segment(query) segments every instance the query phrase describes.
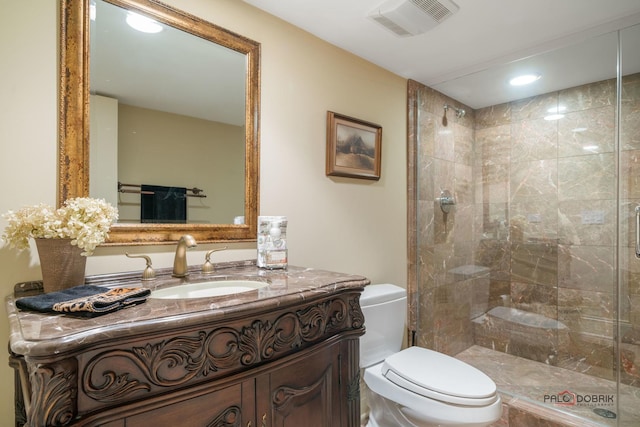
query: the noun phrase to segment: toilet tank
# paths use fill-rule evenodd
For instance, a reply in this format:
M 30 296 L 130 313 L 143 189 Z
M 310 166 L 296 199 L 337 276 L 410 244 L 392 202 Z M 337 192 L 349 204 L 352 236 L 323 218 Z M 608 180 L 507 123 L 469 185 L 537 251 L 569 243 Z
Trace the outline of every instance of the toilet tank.
M 365 368 L 383 361 L 388 356 L 401 350 L 405 329 L 407 302 L 406 289 L 390 284 L 376 284 L 366 286 L 360 298 L 360 305 L 365 318 L 365 334 L 360 337 L 360 367 Z

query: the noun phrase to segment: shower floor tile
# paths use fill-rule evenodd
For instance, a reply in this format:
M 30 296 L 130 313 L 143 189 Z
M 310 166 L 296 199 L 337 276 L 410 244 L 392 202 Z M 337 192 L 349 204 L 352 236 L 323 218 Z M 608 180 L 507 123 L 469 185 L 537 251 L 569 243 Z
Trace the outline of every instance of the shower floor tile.
M 618 412 L 616 397 L 616 383 L 581 373 L 548 365 L 496 351 L 475 345 L 456 355 L 457 358 L 481 370 L 494 380 L 506 404 L 524 411 L 534 413 L 543 419 L 569 426 L 640 426 L 640 388 L 620 384 L 620 412 L 617 419 L 609 419 L 595 413 L 607 415 L 611 412 Z

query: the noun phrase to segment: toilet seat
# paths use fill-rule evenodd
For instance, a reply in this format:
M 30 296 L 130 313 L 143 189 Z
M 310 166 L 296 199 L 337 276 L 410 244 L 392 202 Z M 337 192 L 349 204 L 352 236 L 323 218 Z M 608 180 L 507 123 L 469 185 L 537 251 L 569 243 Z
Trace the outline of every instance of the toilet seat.
M 392 383 L 409 391 L 425 397 L 453 404 L 469 406 L 485 406 L 494 403 L 498 397 L 495 383 L 485 374 L 477 369 L 455 358 L 420 347 L 411 347 L 386 358 L 382 366 L 382 375 Z

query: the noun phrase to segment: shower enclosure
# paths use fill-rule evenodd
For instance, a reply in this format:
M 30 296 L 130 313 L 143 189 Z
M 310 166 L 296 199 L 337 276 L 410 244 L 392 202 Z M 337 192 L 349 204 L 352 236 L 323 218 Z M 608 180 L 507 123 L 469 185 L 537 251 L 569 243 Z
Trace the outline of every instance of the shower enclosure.
M 498 103 L 475 106 L 464 105 L 451 94 L 483 89 L 474 85 L 477 75 L 467 76 L 443 85 L 449 95 L 415 82 L 409 82 L 409 254 L 409 343 L 455 356 L 485 371 L 497 384 L 508 410 L 504 425 L 526 425 L 536 419 L 550 420 L 552 425 L 640 426 L 640 260 L 636 256 L 638 230 L 636 208 L 640 203 L 640 25 L 588 39 L 544 54 L 553 59 L 576 53 L 581 69 L 600 68 L 598 75 L 567 87 L 562 81 L 563 68 L 556 70 L 558 77 L 554 90 Z M 505 79 L 524 60 L 491 69 Z M 527 64 L 534 66 L 534 58 L 526 58 Z

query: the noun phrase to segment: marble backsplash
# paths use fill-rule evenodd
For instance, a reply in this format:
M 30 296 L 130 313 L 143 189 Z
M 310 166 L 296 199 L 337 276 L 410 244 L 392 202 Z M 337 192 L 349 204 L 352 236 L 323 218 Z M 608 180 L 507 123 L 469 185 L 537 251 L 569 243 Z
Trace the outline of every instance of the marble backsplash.
M 410 274 L 410 328 L 416 331 L 416 344 L 454 355 L 476 344 L 607 379 L 616 378 L 615 341 L 617 316 L 622 336 L 621 375 L 624 383 L 640 386 L 640 262 L 634 258 L 635 207 L 640 201 L 640 74 L 623 79 L 620 156 L 616 155 L 616 88 L 613 79 L 477 110 L 461 104 L 432 89 L 411 82 L 409 92 L 416 100 L 410 107 L 410 171 L 409 208 L 417 212 L 409 230 L 412 268 Z M 567 330 L 537 333 L 534 324 L 529 328 L 477 314 L 495 307 L 506 307 L 560 322 Z M 442 211 L 436 199 L 445 188 L 453 193 L 457 205 L 448 214 Z M 444 103 L 466 109 L 464 118 L 448 117 L 447 127 L 442 122 Z M 554 108 L 565 114 L 561 120 L 544 120 Z M 483 267 L 481 276 L 459 271 Z

